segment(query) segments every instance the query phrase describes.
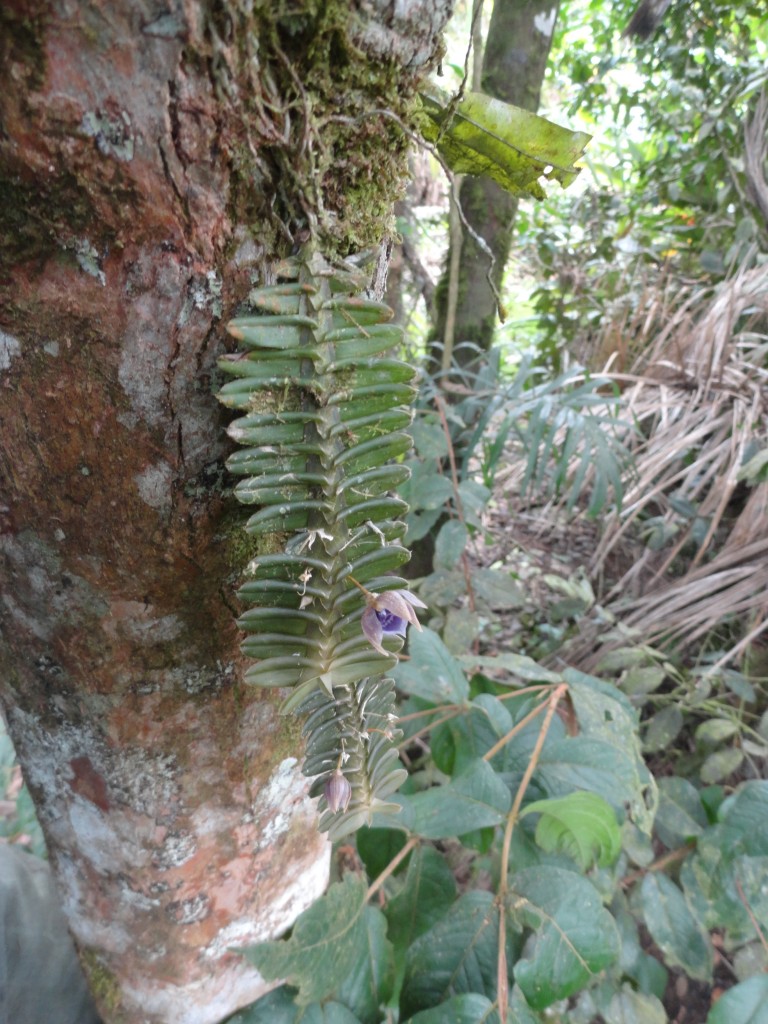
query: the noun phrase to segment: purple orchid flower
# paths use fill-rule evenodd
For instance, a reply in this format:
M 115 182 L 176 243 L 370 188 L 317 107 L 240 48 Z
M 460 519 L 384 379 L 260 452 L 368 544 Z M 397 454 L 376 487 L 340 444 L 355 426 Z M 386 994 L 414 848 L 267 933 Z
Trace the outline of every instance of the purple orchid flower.
M 405 637 L 408 624 L 422 630 L 414 609 L 427 607 L 420 599 L 406 590 L 392 590 L 379 594 L 373 593 L 367 590 L 350 577 L 355 585 L 365 593 L 367 606 L 361 618 L 362 631 L 375 650 L 386 656 L 391 656 L 382 645 L 382 640 L 385 634 L 393 634 Z

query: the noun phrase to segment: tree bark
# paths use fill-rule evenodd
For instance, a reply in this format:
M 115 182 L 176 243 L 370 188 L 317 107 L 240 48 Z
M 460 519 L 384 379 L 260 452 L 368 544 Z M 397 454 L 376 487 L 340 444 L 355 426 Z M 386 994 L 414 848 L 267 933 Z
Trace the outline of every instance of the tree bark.
M 489 25 L 483 58 L 482 91 L 526 110 L 537 111 L 560 0 L 496 0 Z M 455 361 L 465 367 L 477 357 L 477 349 L 487 351 L 491 346 L 497 318 L 497 303 L 487 277 L 490 260 L 467 231 L 462 232 L 459 282 L 454 334 Z M 496 259 L 490 277 L 496 288 L 500 288 L 510 248 L 518 200 L 490 179 L 467 176 L 460 187 L 460 202 L 466 218 L 476 233 L 485 240 Z M 434 338 L 440 343 L 445 333 L 448 275 L 446 271 L 437 289 L 437 320 Z M 433 358 L 435 365 L 441 365 L 438 352 Z
M 224 493 L 225 418 L 211 390 L 216 358 L 223 350 L 222 322 L 300 233 L 302 215 L 317 215 L 340 251 L 385 231 L 387 201 L 400 187 L 397 164 L 380 171 L 387 132 L 365 114 L 382 103 L 388 79 L 413 91 L 449 11 L 440 0 L 343 6 L 345 25 L 325 30 L 333 9 L 292 13 L 295 24 L 282 24 L 270 4 L 171 2 L 10 0 L 0 13 L 0 60 L 7 76 L 0 102 L 0 632 L 0 701 L 43 827 L 68 921 L 105 1021 L 204 1024 L 219 1020 L 271 988 L 230 949 L 280 934 L 328 883 L 329 846 L 319 834 L 300 768 L 301 730 L 278 714 L 280 696 L 242 686 L 233 590 L 250 551 Z M 340 74 L 330 50 L 345 33 L 347 64 L 357 59 L 373 87 L 355 95 L 356 125 L 369 136 L 369 166 L 354 158 L 362 143 L 348 136 L 344 169 L 326 135 L 322 151 L 300 94 L 312 76 Z M 383 208 L 367 216 L 351 208 L 352 187 L 367 172 Z M 297 92 L 279 110 L 282 59 Z M 297 153 L 315 166 L 320 180 L 301 182 Z M 313 187 L 324 199 L 320 213 L 313 205 Z M 292 179 L 280 172 L 294 159 Z

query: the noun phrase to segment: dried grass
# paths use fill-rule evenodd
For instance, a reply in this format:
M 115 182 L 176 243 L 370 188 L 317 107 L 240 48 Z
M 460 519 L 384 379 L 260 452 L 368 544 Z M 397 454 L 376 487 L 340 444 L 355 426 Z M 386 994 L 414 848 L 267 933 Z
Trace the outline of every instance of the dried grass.
M 628 373 L 614 376 L 624 387 L 624 406 L 639 428 L 636 437 L 626 439 L 635 456 L 636 476 L 627 491 L 622 513 L 609 519 L 590 565 L 591 574 L 599 579 L 610 557 L 634 539 L 642 525 L 652 521 L 657 531 L 673 537 L 675 542 L 656 551 L 646 548 L 604 595 L 601 602 L 649 641 L 665 638 L 684 644 L 699 640 L 724 622 L 741 619 L 755 635 L 768 627 L 768 484 L 760 483 L 749 492 L 739 514 L 733 510 L 745 496 L 739 470 L 755 451 L 768 446 L 768 371 L 766 366 L 768 311 L 768 266 L 738 273 L 718 288 L 703 308 L 694 291 L 682 298 L 669 320 Z

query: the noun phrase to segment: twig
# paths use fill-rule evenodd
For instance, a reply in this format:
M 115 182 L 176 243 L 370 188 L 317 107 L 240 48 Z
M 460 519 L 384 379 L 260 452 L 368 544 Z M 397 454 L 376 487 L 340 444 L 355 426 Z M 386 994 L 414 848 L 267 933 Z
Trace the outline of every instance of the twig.
M 530 712 L 522 719 L 506 734 L 483 755 L 483 760 L 489 761 L 519 732 L 544 711 L 547 707 L 547 700 L 539 705 Z
M 765 935 L 748 902 L 742 888 L 740 881 L 735 878 L 735 885 L 740 899 L 743 904 L 753 926 L 766 953 L 768 953 L 768 942 Z
M 443 399 L 440 395 L 436 394 L 434 400 L 446 439 L 452 483 L 457 514 L 460 522 L 466 527 L 466 522 L 463 505 L 459 489 L 459 481 L 455 455 Z M 474 613 L 476 609 L 476 603 L 466 551 L 462 551 L 461 559 L 467 592 L 470 611 Z
M 563 683 L 554 689 L 546 703 L 541 705 L 535 710 L 537 714 L 546 707 L 547 711 L 534 748 L 520 783 L 507 819 L 502 849 L 501 873 L 497 897 L 500 910 L 499 925 L 499 949 L 497 963 L 497 990 L 499 1001 L 498 1009 L 501 1022 L 505 1024 L 507 1017 L 507 1002 L 508 992 L 506 954 L 505 916 L 504 909 L 508 886 L 509 854 L 513 832 L 524 796 L 537 765 L 554 715 L 560 700 L 568 690 L 567 684 Z
M 664 869 L 670 865 L 683 860 L 693 852 L 695 847 L 691 845 L 678 848 L 663 855 L 647 867 L 631 873 L 624 877 L 621 881 L 622 888 L 627 888 L 644 877 L 647 873 L 659 871 Z
M 370 885 L 366 893 L 365 898 L 366 903 L 379 890 L 386 880 L 396 869 L 403 860 L 419 842 L 419 837 L 413 835 L 406 843 L 404 847 L 394 856 L 387 866 Z
M 461 221 L 458 211 L 459 195 L 463 175 L 456 175 L 452 183 L 449 199 L 449 263 L 448 286 L 446 302 L 446 312 L 441 363 L 442 372 L 450 370 L 453 359 L 457 311 L 458 305 L 463 236 Z

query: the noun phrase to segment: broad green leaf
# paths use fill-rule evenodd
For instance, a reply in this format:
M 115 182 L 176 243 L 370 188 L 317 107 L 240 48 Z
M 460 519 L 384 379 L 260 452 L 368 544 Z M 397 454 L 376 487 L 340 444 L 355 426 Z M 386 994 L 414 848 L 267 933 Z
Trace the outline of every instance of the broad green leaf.
M 744 759 L 744 751 L 738 748 L 726 748 L 714 752 L 707 757 L 701 766 L 699 773 L 702 781 L 706 784 L 712 784 L 727 778 L 739 769 Z
M 434 566 L 438 569 L 450 570 L 456 565 L 465 549 L 468 540 L 469 534 L 466 526 L 458 520 L 451 520 L 443 524 L 438 534 L 435 543 Z
M 467 769 L 471 763 L 484 756 L 492 746 L 513 728 L 513 720 L 507 708 L 496 698 L 488 694 L 479 694 L 471 703 L 465 713 L 453 718 L 439 726 L 432 733 L 432 754 L 435 765 L 448 775 L 457 775 Z M 492 763 L 498 768 L 497 758 L 503 758 L 502 752 L 494 758 Z
M 590 881 L 574 872 L 555 867 L 542 865 L 521 870 L 513 876 L 509 899 L 509 910 L 533 933 L 525 948 L 527 956 L 515 965 L 515 977 L 530 1005 L 535 1009 L 542 1009 L 588 985 L 597 974 L 618 959 L 620 948 L 618 931 L 613 918 L 603 906 L 599 894 Z
M 469 993 L 452 997 L 439 1005 L 427 1010 L 422 1010 L 409 1019 L 406 1024 L 471 1024 L 498 1024 L 499 1018 L 491 1000 L 484 996 L 476 993 Z
M 461 570 L 448 571 L 444 570 L 437 570 L 426 577 L 421 586 L 419 592 L 421 597 L 430 608 L 439 607 L 447 607 L 459 598 L 466 594 L 466 580 Z M 409 529 L 409 542 L 411 541 L 410 528 Z
M 378 1024 L 380 1017 L 380 1006 L 389 1000 L 392 993 L 394 977 L 394 960 L 392 943 L 387 939 L 387 924 L 384 915 L 378 908 L 369 906 L 364 910 L 364 928 L 363 943 L 357 952 L 357 957 L 347 965 L 346 977 L 334 994 L 337 1001 L 350 1009 L 363 1024 Z
M 667 1024 L 667 1015 L 663 1004 L 660 999 L 653 995 L 635 991 L 631 986 L 624 984 L 619 992 L 614 995 L 604 1016 L 606 1024 Z
M 478 481 L 471 479 L 464 479 L 459 486 L 459 496 L 463 510 L 465 520 L 468 525 L 480 528 L 482 526 L 481 518 L 491 494 L 490 490 Z
M 746 907 L 760 921 L 768 920 L 768 887 L 764 884 L 768 874 L 768 855 L 746 855 L 739 853 L 738 843 L 732 851 L 721 849 L 711 843 L 711 834 L 717 830 L 710 830 L 698 839 L 697 853 L 686 861 L 681 869 L 680 880 L 688 898 L 697 915 L 707 927 L 720 929 L 726 933 L 732 946 L 748 940 L 754 935 L 754 924 Z
M 756 976 L 738 984 L 724 993 L 717 1002 L 708 1015 L 706 1024 L 768 1024 L 768 975 Z
M 530 813 L 540 813 L 535 832 L 536 841 L 546 852 L 562 852 L 570 855 L 585 872 L 595 863 L 602 867 L 610 866 L 617 858 L 621 849 L 621 833 L 612 807 L 599 795 L 586 792 L 576 792 L 566 797 L 536 801 L 528 805 L 522 813 L 521 817 Z
M 719 810 L 720 827 L 723 832 L 723 845 L 731 849 L 738 843 L 739 851 L 752 855 L 768 854 L 768 829 L 764 826 L 768 820 L 768 781 L 748 781 L 723 802 Z
M 430 467 L 428 473 L 414 474 L 410 481 L 409 489 L 406 493 L 409 503 L 413 508 L 431 510 L 440 508 L 453 497 L 453 488 L 450 480 L 446 477 L 435 474 L 434 470 Z
M 485 996 L 474 993 L 468 993 L 463 995 L 455 996 L 430 1009 L 421 1011 L 409 1019 L 405 1024 L 498 1024 L 500 1017 L 492 1002 Z M 539 1017 L 533 1014 L 516 985 L 511 994 L 506 1019 L 508 1024 L 539 1024 Z
M 640 646 L 623 647 L 608 651 L 597 663 L 596 670 L 602 674 L 608 674 L 646 665 L 648 658 L 647 652 Z
M 545 192 L 539 180 L 541 176 L 557 180 L 565 187 L 575 179 L 579 169 L 573 165 L 582 155 L 590 137 L 584 133 L 569 131 L 532 113 L 481 93 L 467 93 L 455 110 L 450 110 L 450 96 L 431 85 L 422 96 L 424 109 L 431 122 L 425 120 L 422 130 L 427 139 L 436 143 L 440 152 L 454 172 L 489 176 L 503 188 L 513 193 L 545 198 Z
M 653 752 L 669 748 L 682 729 L 684 721 L 680 708 L 675 704 L 663 708 L 651 717 L 645 724 L 643 742 L 644 749 L 649 752 Z
M 261 943 L 243 950 L 245 957 L 268 980 L 283 979 L 299 990 L 296 999 L 297 1004 L 305 1005 L 325 999 L 333 994 L 345 980 L 351 964 L 355 963 L 359 950 L 367 944 L 364 914 L 366 885 L 365 880 L 348 875 L 342 882 L 332 885 L 323 896 L 298 918 L 288 939 Z
M 651 833 L 658 796 L 656 784 L 643 759 L 639 743 L 637 713 L 628 699 L 614 686 L 571 668 L 563 671 L 563 677 L 570 687 L 569 692 L 583 736 L 595 737 L 612 747 L 616 755 L 617 768 L 624 773 L 629 793 L 621 799 L 626 801 L 631 818 L 646 835 Z M 596 789 L 602 796 L 615 805 L 611 795 Z
M 402 831 L 389 829 L 380 829 L 364 826 L 354 835 L 358 852 L 370 877 L 375 878 L 386 868 L 391 860 L 400 852 L 407 840 Z
M 733 962 L 735 974 L 740 982 L 759 974 L 768 974 L 768 950 L 760 941 L 756 940 L 743 946 L 734 953 Z
M 620 751 L 607 741 L 578 736 L 565 738 L 544 746 L 535 775 L 551 797 L 564 796 L 579 790 L 585 790 L 599 795 L 621 813 L 624 806 L 637 799 L 637 772 L 631 752 Z
M 707 826 L 707 817 L 698 792 L 692 784 L 686 779 L 674 776 L 659 778 L 659 804 L 655 821 L 655 829 L 662 842 L 670 849 L 680 846 L 693 837 L 700 836 Z
M 480 568 L 472 572 L 471 580 L 475 595 L 492 609 L 499 610 L 506 610 L 524 607 L 525 602 L 525 596 L 520 583 L 513 579 L 507 571 Z
M 445 859 L 432 846 L 422 845 L 415 850 L 410 860 L 403 887 L 388 903 L 385 909 L 385 915 L 389 923 L 388 933 L 397 953 L 404 958 L 406 951 L 414 941 L 447 913 L 456 896 L 456 888 L 453 874 Z
M 695 738 L 697 742 L 706 745 L 714 745 L 722 742 L 734 736 L 739 730 L 739 724 L 731 719 L 717 718 L 712 718 L 701 723 L 695 730 Z
M 442 631 L 446 645 L 453 655 L 460 658 L 472 645 L 482 630 L 485 618 L 467 608 L 460 608 L 452 607 L 447 609 L 445 621 Z
M 628 669 L 621 682 L 621 687 L 624 692 L 630 695 L 639 696 L 653 692 L 663 683 L 667 675 L 666 671 L 660 666 L 645 666 L 639 665 Z
M 411 433 L 415 449 L 423 459 L 439 459 L 448 454 L 448 441 L 441 423 L 436 420 L 431 420 L 425 416 L 419 416 L 414 421 L 411 427 Z
M 668 964 L 682 967 L 689 976 L 704 981 L 711 980 L 713 965 L 713 951 L 707 932 L 693 913 L 682 891 L 666 876 L 657 872 L 648 872 L 643 880 L 641 888 L 641 899 L 645 923 L 652 937 L 663 953 Z
M 475 889 L 464 894 L 435 926 L 420 936 L 411 946 L 407 955 L 406 975 L 401 996 L 401 1010 L 405 1016 L 437 1005 L 456 995 L 473 992 L 494 1000 L 496 996 L 499 915 L 493 894 Z M 517 951 L 516 939 L 508 937 L 508 964 L 514 964 Z
M 482 760 L 477 760 L 463 773 L 453 778 L 450 782 L 411 796 L 401 796 L 396 799 L 405 806 L 408 813 L 407 820 L 412 831 L 427 838 L 434 839 L 458 836 L 477 829 L 500 824 L 510 810 L 511 799 L 509 790 L 489 764 Z
M 333 1001 L 322 1004 L 314 1003 L 308 1006 L 297 1006 L 294 991 L 282 985 L 232 1017 L 227 1018 L 226 1024 L 362 1024 L 358 1017 L 341 1004 Z
M 476 667 L 484 668 L 512 674 L 522 680 L 528 681 L 562 683 L 562 675 L 542 666 L 529 656 L 513 653 L 504 652 L 493 656 L 468 654 L 461 659 L 462 663 L 469 669 Z
M 420 697 L 435 704 L 450 703 L 463 703 L 468 698 L 469 688 L 467 680 L 458 662 L 448 650 L 438 635 L 426 627 L 420 632 L 412 628 L 409 633 L 409 650 L 410 660 L 401 662 L 392 674 L 399 689 L 409 694 Z

